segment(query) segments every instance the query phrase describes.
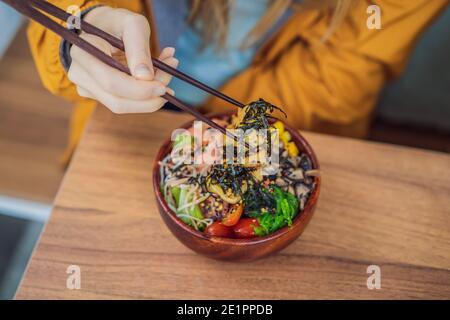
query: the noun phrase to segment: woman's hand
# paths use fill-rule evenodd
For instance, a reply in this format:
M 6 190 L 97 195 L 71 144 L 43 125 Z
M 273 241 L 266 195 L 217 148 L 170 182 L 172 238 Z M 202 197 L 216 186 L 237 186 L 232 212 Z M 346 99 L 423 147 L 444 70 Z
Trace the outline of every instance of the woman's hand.
M 171 79 L 170 75 L 159 70 L 155 72 L 151 61 L 150 44 L 150 28 L 147 20 L 144 16 L 136 14 L 124 9 L 115 9 L 108 7 L 99 7 L 88 13 L 84 20 L 121 39 L 124 43 L 126 60 L 132 76 L 123 73 L 105 64 L 76 46 L 72 46 L 71 53 L 72 62 L 68 74 L 70 80 L 77 85 L 78 95 L 97 100 L 106 106 L 115 113 L 142 113 L 155 111 L 162 107 L 166 101 L 161 96 L 167 92 L 173 94 L 172 90 L 167 87 Z M 82 32 L 81 37 L 88 41 L 112 57 L 117 55 L 120 51 L 101 38 Z M 174 58 L 174 48 L 165 48 L 159 57 L 160 60 L 175 68 L 178 64 L 178 60 Z

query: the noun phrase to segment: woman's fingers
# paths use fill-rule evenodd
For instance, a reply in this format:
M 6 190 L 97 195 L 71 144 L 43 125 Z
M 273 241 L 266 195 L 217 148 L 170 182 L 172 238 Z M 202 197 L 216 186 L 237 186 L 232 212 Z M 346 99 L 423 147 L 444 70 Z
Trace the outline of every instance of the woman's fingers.
M 155 80 L 159 81 L 160 82 L 164 85 L 166 86 L 169 85 L 170 81 L 171 81 L 172 77 L 171 75 L 163 71 L 158 69 L 156 72 L 155 76 Z M 168 65 L 174 68 L 177 68 L 179 61 L 175 58 L 170 58 L 161 61 Z
M 76 46 L 72 47 L 71 51 L 72 63 L 68 74 L 71 81 L 77 85 L 78 94 L 83 97 L 94 99 L 99 101 L 116 113 L 133 113 L 152 112 L 158 110 L 166 102 L 161 96 L 167 92 L 173 95 L 173 91 L 166 87 L 172 77 L 159 70 L 155 71 L 152 64 L 150 48 L 150 28 L 146 18 L 124 9 L 114 9 L 104 6 L 94 9 L 85 16 L 85 20 L 123 40 L 125 48 L 125 55 L 116 55 L 118 50 L 102 39 L 85 33 L 80 34 L 83 38 L 110 56 L 114 56 L 117 61 L 127 64 L 131 75 L 122 72 L 104 63 Z M 175 68 L 179 63 L 174 57 L 174 48 L 165 48 L 158 59 Z
M 138 80 L 133 77 L 126 74 L 107 65 L 83 50 L 73 45 L 71 50 L 72 62 L 85 69 L 96 82 L 107 92 L 121 97 L 125 99 L 140 100 L 144 100 L 163 95 L 166 91 L 165 87 L 160 81 L 148 81 Z M 113 49 L 107 42 L 93 35 L 83 34 L 82 37 L 109 55 Z
M 175 48 L 171 47 L 167 47 L 163 49 L 158 59 L 161 60 L 163 60 L 174 56 L 175 54 Z
M 162 98 L 154 98 L 147 100 L 129 100 L 120 98 L 112 95 L 104 91 L 98 91 L 96 99 L 109 108 L 113 112 L 117 114 L 138 113 L 149 113 L 154 112 L 160 109 L 167 101 Z
M 166 89 L 168 94 L 174 96 L 175 96 L 175 91 L 173 89 L 169 88 Z
M 153 80 L 154 74 L 150 50 L 150 27 L 148 21 L 143 15 L 131 14 L 126 16 L 123 22 L 122 39 L 125 47 L 125 51 L 129 68 L 134 77 L 141 80 Z
M 166 101 L 159 97 L 143 100 L 135 100 L 125 99 L 114 95 L 102 89 L 102 87 L 92 79 L 85 69 L 77 65 L 75 65 L 69 72 L 70 80 L 76 83 L 81 83 L 77 87 L 78 94 L 83 97 L 94 99 L 100 102 L 107 107 L 113 112 L 118 114 L 131 113 L 147 113 L 156 111 L 162 107 Z
M 170 66 L 174 68 L 178 68 L 179 61 L 175 58 L 173 57 L 176 49 L 168 47 L 170 48 L 165 48 L 161 53 L 159 57 L 159 60 Z M 171 82 L 172 76 L 169 74 L 163 71 L 158 69 L 155 74 L 155 80 L 157 80 L 166 86 Z

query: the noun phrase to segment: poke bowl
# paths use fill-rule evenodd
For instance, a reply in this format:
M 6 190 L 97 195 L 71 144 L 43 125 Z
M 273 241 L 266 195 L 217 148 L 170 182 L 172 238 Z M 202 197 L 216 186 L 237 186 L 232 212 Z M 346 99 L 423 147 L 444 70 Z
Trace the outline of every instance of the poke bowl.
M 312 217 L 319 197 L 321 181 L 319 163 L 313 149 L 299 131 L 290 127 L 283 121 L 270 116 L 266 108 L 264 114 L 267 120 L 266 126 L 272 131 L 277 131 L 279 144 L 273 147 L 279 150 L 277 171 L 269 173 L 261 174 L 262 165 L 253 163 L 252 165 L 235 165 L 217 161 L 212 164 L 181 163 L 175 159 L 181 143 L 195 145 L 195 138 L 185 139 L 176 134 L 166 140 L 158 152 L 153 165 L 153 186 L 159 212 L 164 222 L 174 236 L 187 247 L 198 253 L 214 259 L 237 261 L 250 261 L 265 257 L 281 250 L 290 244 L 300 236 Z M 268 104 L 261 99 L 245 107 L 247 114 L 243 111 L 208 115 L 212 120 L 229 127 L 238 122 L 240 126 L 250 119 L 248 112 L 257 102 Z M 193 120 L 180 127 L 189 132 L 193 132 Z M 204 141 L 199 143 L 203 152 L 207 146 Z

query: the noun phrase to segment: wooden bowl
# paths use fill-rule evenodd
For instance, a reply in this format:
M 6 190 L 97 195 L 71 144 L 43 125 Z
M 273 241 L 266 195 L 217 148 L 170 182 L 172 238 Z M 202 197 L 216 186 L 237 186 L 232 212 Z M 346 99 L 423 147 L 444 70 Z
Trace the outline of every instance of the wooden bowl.
M 315 187 L 310 196 L 302 212 L 296 215 L 291 226 L 286 226 L 267 236 L 250 239 L 235 239 L 209 236 L 188 226 L 180 219 L 176 215 L 169 207 L 164 198 L 160 188 L 160 168 L 159 163 L 171 150 L 171 140 L 169 138 L 160 149 L 155 160 L 153 167 L 153 186 L 156 197 L 158 207 L 161 217 L 172 233 L 186 246 L 196 252 L 215 259 L 235 261 L 250 261 L 267 256 L 281 250 L 287 246 L 300 236 L 312 217 L 317 203 L 320 190 L 321 181 L 320 177 L 315 177 Z M 293 129 L 285 124 L 285 128 L 290 132 L 292 139 L 296 144 L 301 152 L 305 153 L 310 157 L 314 169 L 319 169 L 319 164 L 316 156 L 312 148 L 299 132 Z M 226 118 L 230 117 L 232 113 L 211 114 L 210 118 Z M 192 126 L 193 120 L 181 127 L 188 128 Z

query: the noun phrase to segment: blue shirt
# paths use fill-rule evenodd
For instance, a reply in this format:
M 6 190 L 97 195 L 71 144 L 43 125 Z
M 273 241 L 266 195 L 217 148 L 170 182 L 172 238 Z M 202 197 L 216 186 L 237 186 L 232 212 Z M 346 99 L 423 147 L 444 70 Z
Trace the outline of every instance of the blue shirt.
M 219 88 L 234 76 L 247 68 L 250 64 L 259 46 L 286 21 L 290 14 L 290 9 L 283 16 L 259 42 L 249 48 L 242 49 L 242 45 L 248 34 L 257 24 L 266 11 L 269 0 L 235 0 L 230 10 L 230 20 L 227 41 L 224 49 L 216 50 L 216 44 L 211 44 L 201 51 L 202 39 L 200 33 L 186 24 L 188 11 L 187 1 L 171 0 L 153 0 L 154 15 L 158 26 L 158 33 L 161 47 L 172 46 L 176 47 L 176 56 L 180 62 L 179 69 L 202 82 L 214 88 Z M 173 77 L 170 87 L 175 91 L 177 98 L 190 104 L 197 105 L 202 103 L 208 98 L 208 94 Z
M 266 10 L 268 0 L 236 0 L 234 4 L 230 9 L 230 24 L 225 48 L 219 51 L 213 43 L 200 51 L 202 40 L 201 35 L 191 27 L 187 28 L 181 35 L 176 44 L 176 55 L 180 62 L 179 69 L 204 83 L 214 88 L 219 88 L 229 79 L 249 66 L 256 50 L 256 44 L 249 48 L 243 49 L 241 47 L 248 34 L 257 24 L 260 19 L 264 14 Z M 190 104 L 195 105 L 201 104 L 208 98 L 208 94 L 203 91 L 195 89 L 178 79 L 174 78 L 171 83 L 170 87 L 174 90 L 178 98 Z

